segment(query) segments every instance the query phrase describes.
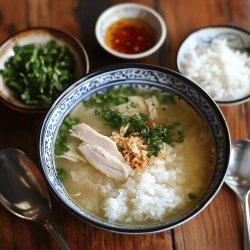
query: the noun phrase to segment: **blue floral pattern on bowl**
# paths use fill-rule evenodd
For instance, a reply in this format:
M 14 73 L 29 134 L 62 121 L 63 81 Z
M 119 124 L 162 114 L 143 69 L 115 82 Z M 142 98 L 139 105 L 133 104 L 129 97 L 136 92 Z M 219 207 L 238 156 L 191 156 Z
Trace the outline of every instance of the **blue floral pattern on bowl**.
M 222 184 L 226 173 L 229 158 L 230 144 L 229 132 L 224 118 L 218 107 L 214 102 L 202 89 L 192 82 L 179 74 L 173 71 L 154 66 L 136 64 L 122 65 L 102 69 L 83 78 L 74 84 L 63 93 L 54 103 L 45 117 L 41 130 L 39 145 L 39 153 L 42 170 L 49 185 L 58 198 L 72 211 L 81 218 L 97 226 L 113 231 L 131 233 L 143 233 L 161 231 L 178 225 L 191 218 L 205 207 L 218 191 Z M 69 114 L 77 105 L 89 96 L 96 92 L 103 91 L 108 87 L 119 85 L 137 85 L 149 88 L 154 87 L 158 88 L 163 91 L 171 92 L 183 98 L 198 111 L 208 124 L 214 137 L 218 157 L 216 170 L 212 181 L 209 188 L 198 205 L 191 210 L 187 215 L 178 217 L 173 220 L 160 223 L 150 226 L 127 226 L 115 224 L 104 221 L 89 214 L 80 208 L 75 204 L 67 193 L 57 176 L 54 161 L 54 146 L 58 130 L 65 116 Z

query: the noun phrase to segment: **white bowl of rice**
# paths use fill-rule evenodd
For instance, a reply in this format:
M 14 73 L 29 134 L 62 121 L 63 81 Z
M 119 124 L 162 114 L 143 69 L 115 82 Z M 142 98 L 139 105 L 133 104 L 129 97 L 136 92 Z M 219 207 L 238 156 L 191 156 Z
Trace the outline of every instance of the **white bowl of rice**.
M 250 55 L 249 51 L 250 45 L 250 33 L 243 29 L 231 26 L 209 26 L 192 32 L 180 45 L 177 55 L 177 67 L 179 72 L 195 82 L 207 92 L 219 105 L 223 106 L 244 103 L 250 99 Z

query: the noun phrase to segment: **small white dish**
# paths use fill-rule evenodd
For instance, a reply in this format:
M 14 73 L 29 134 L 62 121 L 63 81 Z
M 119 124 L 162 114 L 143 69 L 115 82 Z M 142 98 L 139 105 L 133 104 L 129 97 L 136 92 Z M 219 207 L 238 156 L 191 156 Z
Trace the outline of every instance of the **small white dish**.
M 158 50 L 165 40 L 167 35 L 167 28 L 164 19 L 156 11 L 151 8 L 141 4 L 131 3 L 125 3 L 121 4 L 118 4 L 111 7 L 106 10 L 101 14 L 96 23 L 95 30 L 95 34 L 98 42 L 106 51 L 115 56 L 126 59 L 136 59 L 145 57 L 150 55 Z M 106 44 L 105 39 L 106 30 L 110 27 L 110 25 L 117 21 L 121 19 L 129 19 L 141 19 L 149 24 L 153 29 L 156 33 L 156 41 L 154 45 L 149 49 L 143 52 L 134 54 L 127 54 L 119 52 L 111 48 Z
M 15 53 L 13 49 L 16 44 L 22 46 L 33 43 L 43 45 L 47 43 L 52 40 L 54 40 L 59 44 L 67 46 L 70 50 L 74 57 L 75 61 L 75 71 L 74 73 L 75 77 L 74 81 L 79 79 L 89 72 L 89 61 L 87 53 L 85 49 L 82 45 L 78 40 L 78 39 L 69 34 L 57 29 L 46 27 L 34 27 L 36 28 L 31 28 L 20 31 L 3 42 L 0 48 L 0 69 L 4 69 L 6 63 Z M 50 107 L 37 107 L 28 105 L 19 100 L 14 92 L 10 88 L 6 83 L 1 74 L 0 75 L 0 100 L 9 107 L 18 111 L 32 113 L 38 113 L 46 111 Z M 68 86 L 72 84 L 74 82 L 70 82 Z
M 182 42 L 178 50 L 177 55 L 177 67 L 178 71 L 187 77 L 184 72 L 183 63 L 183 59 L 189 52 L 194 50 L 202 44 L 207 44 L 211 43 L 215 39 L 223 39 L 227 40 L 227 45 L 231 48 L 236 50 L 245 51 L 249 53 L 250 43 L 250 32 L 247 31 L 241 28 L 236 27 L 232 26 L 209 26 L 194 31 L 185 38 Z M 226 106 L 244 103 L 250 100 L 250 93 L 242 97 L 229 100 L 214 100 L 221 106 Z

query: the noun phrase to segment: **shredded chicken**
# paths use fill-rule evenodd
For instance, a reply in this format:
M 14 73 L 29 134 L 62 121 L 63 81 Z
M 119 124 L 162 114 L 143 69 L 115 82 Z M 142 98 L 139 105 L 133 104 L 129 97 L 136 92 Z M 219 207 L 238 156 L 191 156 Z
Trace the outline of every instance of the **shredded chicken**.
M 149 114 L 149 118 L 152 120 L 157 120 L 159 115 L 158 110 L 160 106 L 160 104 L 158 100 L 155 96 L 153 96 L 151 97 L 146 99 L 145 101 L 148 107 Z
M 131 168 L 135 170 L 143 168 L 153 163 L 153 162 L 156 158 L 155 156 L 149 157 L 147 157 L 147 146 L 144 142 L 144 141 L 139 135 L 134 136 L 124 137 L 124 133 L 125 134 L 128 127 L 128 126 L 124 127 L 126 128 L 122 127 L 119 132 L 113 132 L 112 134 L 112 138 L 116 143 L 122 154 L 126 162 Z M 167 152 L 165 148 L 164 148 L 158 157 L 163 160 L 167 158 Z
M 97 145 L 94 145 L 83 143 L 78 146 L 78 149 L 80 152 L 86 159 L 94 168 L 107 176 L 118 180 L 125 181 L 128 177 L 129 173 L 130 175 L 131 168 L 124 163 L 120 161 L 116 157 L 112 155 L 101 147 Z

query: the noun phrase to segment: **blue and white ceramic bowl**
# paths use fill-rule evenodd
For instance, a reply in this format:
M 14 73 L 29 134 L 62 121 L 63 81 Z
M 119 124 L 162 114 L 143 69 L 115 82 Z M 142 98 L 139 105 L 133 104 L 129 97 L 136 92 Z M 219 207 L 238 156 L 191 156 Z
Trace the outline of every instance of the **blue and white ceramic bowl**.
M 49 186 L 60 202 L 74 214 L 80 218 L 98 227 L 112 231 L 133 234 L 139 234 L 157 232 L 175 227 L 187 221 L 196 215 L 205 208 L 218 192 L 223 183 L 226 174 L 230 150 L 230 140 L 229 133 L 226 122 L 220 110 L 214 101 L 199 87 L 191 81 L 179 74 L 173 71 L 155 66 L 136 64 L 128 64 L 126 65 L 119 65 L 101 69 L 88 75 L 77 82 L 70 87 L 57 99 L 48 112 L 43 122 L 40 135 L 39 146 L 39 155 L 41 168 Z M 214 175 L 208 188 L 200 201 L 187 213 L 169 221 L 164 221 L 160 223 L 148 226 L 134 226 L 120 225 L 102 220 L 88 213 L 75 204 L 65 190 L 57 176 L 55 168 L 54 157 L 54 146 L 58 130 L 65 116 L 71 112 L 80 102 L 92 94 L 111 86 L 124 85 L 132 85 L 130 84 L 151 87 L 157 87 L 164 91 L 170 92 L 183 98 L 198 111 L 207 123 L 210 128 L 213 135 L 216 148 L 217 161 Z
M 185 38 L 182 42 L 178 50 L 177 55 L 177 68 L 180 73 L 184 74 L 183 63 L 183 57 L 191 51 L 196 49 L 199 45 L 211 43 L 215 39 L 223 39 L 227 40 L 227 43 L 230 48 L 244 52 L 244 51 L 250 55 L 250 32 L 241 28 L 227 25 L 228 26 L 212 26 L 204 27 L 194 31 Z M 221 106 L 225 106 L 243 103 L 250 100 L 250 92 L 246 96 L 233 99 L 229 101 L 219 100 L 215 101 Z

